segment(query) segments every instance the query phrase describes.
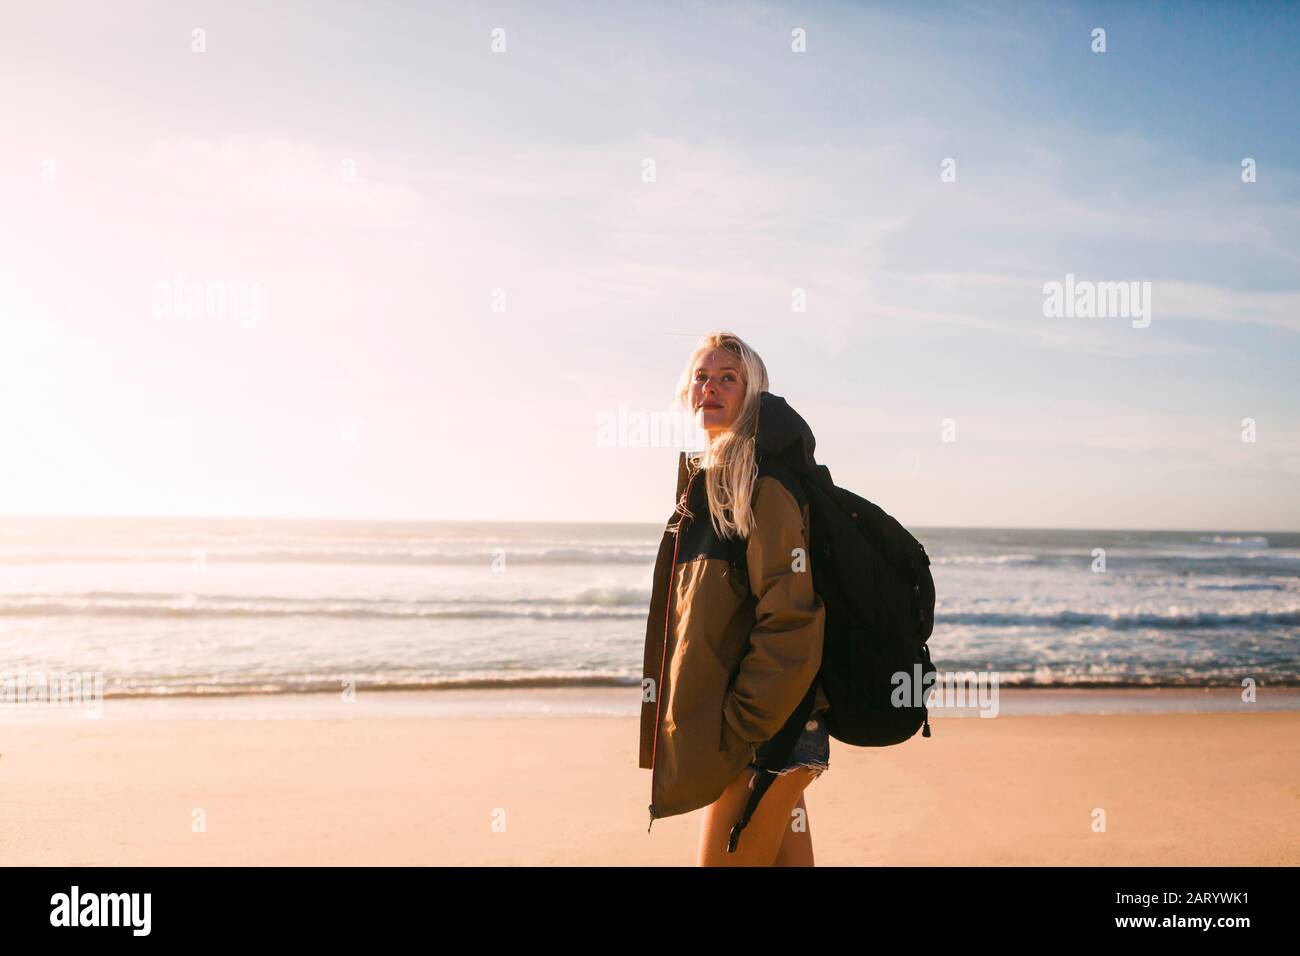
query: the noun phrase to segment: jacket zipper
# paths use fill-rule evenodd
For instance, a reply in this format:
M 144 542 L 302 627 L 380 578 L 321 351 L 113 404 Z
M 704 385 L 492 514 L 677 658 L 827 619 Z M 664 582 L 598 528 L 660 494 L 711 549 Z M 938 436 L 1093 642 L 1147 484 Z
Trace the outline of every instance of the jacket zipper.
M 656 763 L 657 747 L 663 691 L 663 679 L 666 667 L 667 647 L 673 600 L 673 583 L 683 525 L 687 519 L 684 514 L 677 520 L 677 527 L 674 533 L 674 545 L 672 561 L 668 570 L 668 587 L 665 622 L 663 651 L 661 655 L 661 669 L 659 681 L 656 687 L 656 714 L 652 744 L 651 791 L 651 802 L 654 794 L 654 772 Z M 698 472 L 694 472 L 689 478 L 685 488 L 683 501 L 689 502 L 691 486 Z M 655 809 L 652 801 L 649 805 L 649 824 L 646 832 L 649 833 L 655 818 Z

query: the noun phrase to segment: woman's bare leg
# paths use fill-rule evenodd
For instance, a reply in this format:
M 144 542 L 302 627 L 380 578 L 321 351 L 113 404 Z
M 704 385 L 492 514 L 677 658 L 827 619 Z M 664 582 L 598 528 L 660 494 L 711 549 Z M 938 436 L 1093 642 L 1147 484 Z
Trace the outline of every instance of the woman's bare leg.
M 792 813 L 776 858 L 773 865 L 779 867 L 815 867 L 809 818 L 802 790 L 798 802 Z
M 792 822 L 792 812 L 801 801 L 803 789 L 814 779 L 815 772 L 808 768 L 798 768 L 794 772 L 776 777 L 763 797 L 756 811 L 742 832 L 735 853 L 727 853 L 726 848 L 732 826 L 739 820 L 750 795 L 750 782 L 757 775 L 751 768 L 745 768 L 716 801 L 704 809 L 699 848 L 698 866 L 773 866 Z

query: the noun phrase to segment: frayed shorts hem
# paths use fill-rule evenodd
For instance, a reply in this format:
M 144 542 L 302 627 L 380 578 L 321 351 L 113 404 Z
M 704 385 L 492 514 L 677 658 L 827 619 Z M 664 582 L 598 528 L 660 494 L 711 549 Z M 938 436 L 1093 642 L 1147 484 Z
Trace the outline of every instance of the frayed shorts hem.
M 806 761 L 790 765 L 778 772 L 777 776 L 782 776 L 787 775 L 797 770 L 807 768 L 815 771 L 814 778 L 820 775 L 828 769 L 828 763 L 822 762 Z
M 810 715 L 809 726 L 800 737 L 790 755 L 784 768 L 779 771 L 770 770 L 766 771 L 782 777 L 802 768 L 807 768 L 815 771 L 813 777 L 818 777 L 829 768 L 829 734 L 826 726 L 823 709 Z M 757 771 L 756 762 L 750 762 L 749 767 Z

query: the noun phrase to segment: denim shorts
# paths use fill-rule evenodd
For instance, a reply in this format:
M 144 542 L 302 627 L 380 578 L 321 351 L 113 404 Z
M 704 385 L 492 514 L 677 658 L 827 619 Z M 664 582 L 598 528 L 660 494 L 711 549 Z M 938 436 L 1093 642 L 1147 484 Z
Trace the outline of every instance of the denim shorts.
M 810 715 L 803 732 L 797 741 L 779 775 L 785 775 L 800 766 L 814 769 L 814 779 L 828 768 L 830 735 L 824 716 L 828 708 L 824 708 Z M 756 762 L 751 762 L 748 767 L 757 770 Z

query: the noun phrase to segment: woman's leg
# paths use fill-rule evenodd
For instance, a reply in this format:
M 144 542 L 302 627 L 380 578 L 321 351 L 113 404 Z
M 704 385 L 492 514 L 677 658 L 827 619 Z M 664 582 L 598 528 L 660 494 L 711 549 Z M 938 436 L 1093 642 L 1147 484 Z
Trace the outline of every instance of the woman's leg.
M 739 820 L 750 795 L 750 781 L 757 775 L 753 769 L 745 768 L 716 801 L 704 809 L 699 848 L 698 866 L 775 866 L 778 854 L 792 824 L 792 812 L 801 802 L 803 790 L 815 777 L 814 769 L 800 767 L 790 773 L 776 777 L 764 795 L 750 821 L 742 832 L 735 853 L 727 853 L 726 848 L 732 826 Z M 810 834 L 790 834 L 794 836 L 810 838 Z
M 792 813 L 775 861 L 773 865 L 779 867 L 815 867 L 809 818 L 802 790 L 798 802 Z

